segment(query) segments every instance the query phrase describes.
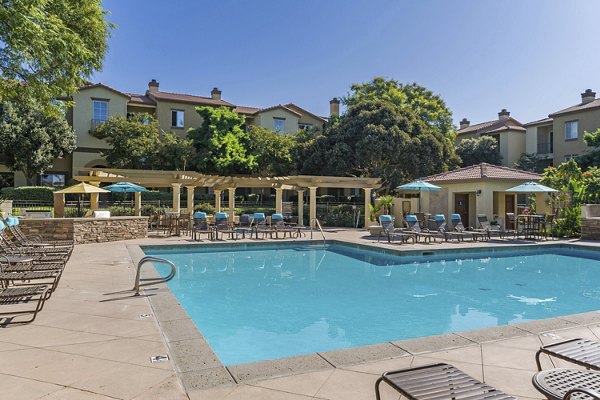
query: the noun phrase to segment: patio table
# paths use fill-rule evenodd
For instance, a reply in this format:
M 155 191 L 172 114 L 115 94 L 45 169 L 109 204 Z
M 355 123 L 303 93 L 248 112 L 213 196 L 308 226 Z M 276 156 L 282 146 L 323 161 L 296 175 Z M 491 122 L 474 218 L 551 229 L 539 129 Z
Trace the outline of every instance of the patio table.
M 544 216 L 532 214 L 521 214 L 517 216 L 517 234 L 522 230 L 525 239 L 532 239 L 534 240 L 541 237 L 542 229 L 542 224 L 544 220 Z

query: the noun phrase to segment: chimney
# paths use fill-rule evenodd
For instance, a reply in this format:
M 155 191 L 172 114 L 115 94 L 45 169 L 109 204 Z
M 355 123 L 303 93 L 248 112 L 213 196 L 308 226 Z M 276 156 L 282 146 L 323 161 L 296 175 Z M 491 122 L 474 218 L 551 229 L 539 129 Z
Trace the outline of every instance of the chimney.
M 221 100 L 221 93 L 222 93 L 219 89 L 215 87 L 211 92 L 211 98 L 215 100 Z
M 152 79 L 148 84 L 148 92 L 153 93 L 155 93 L 159 91 L 159 83 L 154 79 Z
M 463 118 L 460 122 L 460 128 L 461 130 L 466 128 L 470 126 L 470 121 L 465 118 Z
M 510 112 L 505 109 L 502 109 L 498 114 L 500 122 L 501 121 L 503 121 L 509 119 L 510 115 Z
M 330 116 L 339 116 L 340 114 L 340 101 L 338 98 L 334 98 L 330 100 Z
M 595 100 L 596 92 L 594 92 L 590 89 L 586 89 L 584 93 L 581 94 L 582 100 L 582 104 L 586 104 L 591 102 Z

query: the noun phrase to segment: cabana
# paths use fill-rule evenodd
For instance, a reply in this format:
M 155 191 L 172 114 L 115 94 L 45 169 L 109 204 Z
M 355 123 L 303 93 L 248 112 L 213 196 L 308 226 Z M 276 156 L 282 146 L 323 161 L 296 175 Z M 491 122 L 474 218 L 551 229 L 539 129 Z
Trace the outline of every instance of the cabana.
M 309 203 L 310 225 L 312 226 L 316 218 L 317 188 L 358 188 L 364 190 L 366 211 L 364 216 L 365 226 L 369 226 L 370 218 L 369 207 L 372 190 L 377 189 L 382 185 L 379 178 L 340 177 L 328 176 L 311 176 L 305 175 L 270 177 L 206 175 L 191 171 L 167 171 L 99 168 L 78 168 L 80 174 L 72 177 L 76 180 L 96 185 L 103 183 L 132 182 L 145 187 L 164 188 L 172 188 L 173 204 L 173 211 L 180 211 L 181 190 L 183 186 L 187 191 L 187 210 L 194 210 L 194 192 L 197 187 L 213 188 L 215 195 L 215 207 L 217 212 L 221 211 L 221 192 L 228 190 L 228 202 L 229 218 L 233 219 L 235 211 L 235 196 L 236 188 L 271 188 L 275 190 L 275 213 L 281 213 L 283 209 L 283 190 L 296 191 L 298 195 L 298 215 L 300 222 L 303 217 L 303 197 L 305 190 L 309 191 Z

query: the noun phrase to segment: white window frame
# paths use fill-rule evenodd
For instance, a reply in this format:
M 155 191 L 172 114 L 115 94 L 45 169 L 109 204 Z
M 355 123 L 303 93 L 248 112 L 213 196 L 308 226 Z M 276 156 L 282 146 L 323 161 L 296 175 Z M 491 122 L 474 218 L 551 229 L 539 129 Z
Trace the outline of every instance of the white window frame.
M 67 175 L 66 173 L 62 172 L 49 172 L 47 173 L 41 174 L 39 177 L 40 182 L 40 186 L 51 187 L 62 187 L 66 185 Z M 48 182 L 44 182 L 44 179 L 48 179 L 49 177 L 54 175 L 58 176 L 62 176 L 62 184 L 53 184 L 52 181 Z
M 108 121 L 109 117 L 109 102 L 108 100 L 96 99 L 92 99 L 92 119 L 96 122 L 104 122 Z M 105 115 L 103 115 L 100 105 L 105 105 L 106 110 L 105 111 Z M 97 111 L 102 112 L 99 114 L 97 114 Z
M 273 130 L 276 131 L 274 132 L 285 133 L 285 124 L 286 120 L 285 118 L 273 117 Z M 281 122 L 282 124 L 281 128 L 278 128 L 277 126 L 277 122 Z
M 566 162 L 577 157 L 579 155 L 577 154 L 565 154 L 564 156 L 564 160 L 562 161 Z
M 307 123 L 299 123 L 298 126 L 298 130 L 309 130 L 313 128 L 313 124 Z
M 174 128 L 184 128 L 185 124 L 185 114 L 184 110 L 176 109 L 171 109 L 171 127 Z M 181 120 L 180 122 L 178 116 L 180 112 L 181 114 Z M 174 118 L 173 118 L 175 114 L 175 124 L 173 124 Z M 181 121 L 181 125 L 179 124 Z
M 572 120 L 570 121 L 566 121 L 565 124 L 565 141 L 569 141 L 576 140 L 579 138 L 578 129 L 578 120 Z M 570 133 L 573 133 L 572 129 L 568 128 L 572 126 L 573 126 L 575 127 L 574 132 L 575 136 L 569 136 Z

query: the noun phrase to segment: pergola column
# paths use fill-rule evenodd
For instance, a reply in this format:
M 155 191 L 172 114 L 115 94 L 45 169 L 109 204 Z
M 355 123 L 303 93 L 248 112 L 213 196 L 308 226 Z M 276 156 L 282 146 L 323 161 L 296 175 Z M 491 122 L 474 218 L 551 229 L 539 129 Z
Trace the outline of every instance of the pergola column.
M 90 210 L 97 210 L 99 207 L 99 193 L 91 193 L 90 196 Z M 97 181 L 90 181 L 89 184 L 99 188 L 101 182 Z
M 54 210 L 54 218 L 62 218 L 64 217 L 65 197 L 63 193 L 55 193 L 53 194 Z
M 228 197 L 229 208 L 229 213 L 228 211 L 230 223 L 231 222 L 232 224 L 234 222 L 235 212 L 235 187 L 230 187 L 232 188 L 228 188 L 228 192 L 229 198 Z
M 283 189 L 278 187 L 279 188 L 275 188 L 276 195 L 275 200 L 275 212 L 279 214 L 283 213 L 282 212 L 282 199 Z
M 177 212 L 176 213 L 180 212 L 180 195 L 181 183 L 172 183 L 172 192 L 173 208 L 173 212 Z
M 194 202 L 195 186 L 186 186 L 187 194 L 187 211 L 191 214 L 193 214 L 194 206 Z
M 371 192 L 372 188 L 363 188 L 365 196 L 364 203 L 364 209 L 365 207 L 364 216 L 364 228 L 366 229 L 371 221 L 370 212 L 371 196 Z
M 141 216 L 141 192 L 135 192 L 134 195 L 134 214 L 137 216 Z
M 314 227 L 317 216 L 316 209 L 317 211 L 316 202 L 316 192 L 318 188 L 319 187 L 309 187 L 309 216 L 310 218 L 309 225 L 312 229 Z
M 221 210 L 221 192 L 223 192 L 219 189 L 214 189 L 215 199 L 215 212 L 220 212 Z
M 298 198 L 298 213 L 297 211 L 298 219 L 298 223 L 299 225 L 303 225 L 303 214 L 304 200 L 303 196 L 304 190 L 297 190 Z

